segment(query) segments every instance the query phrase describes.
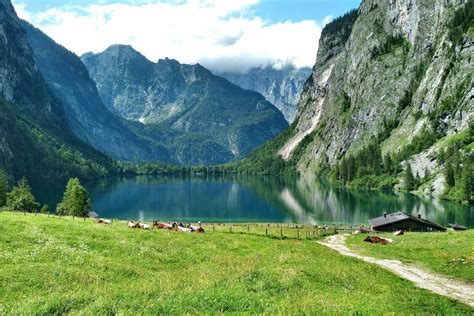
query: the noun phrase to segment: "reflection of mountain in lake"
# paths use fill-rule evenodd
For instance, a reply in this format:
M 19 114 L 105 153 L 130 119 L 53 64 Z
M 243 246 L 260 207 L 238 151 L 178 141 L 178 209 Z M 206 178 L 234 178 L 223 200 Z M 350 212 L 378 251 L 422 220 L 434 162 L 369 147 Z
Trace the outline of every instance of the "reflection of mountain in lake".
M 219 222 L 287 222 L 328 224 L 329 223 L 347 223 L 366 224 L 369 218 L 379 216 L 385 212 L 405 211 L 415 215 L 419 213 L 431 220 L 444 225 L 455 222 L 474 227 L 474 207 L 466 206 L 399 193 L 375 191 L 354 191 L 333 187 L 313 179 L 304 178 L 294 179 L 260 176 L 226 176 L 164 177 L 143 177 L 105 179 L 86 184 L 91 193 L 94 208 L 101 216 L 119 218 L 150 220 L 154 219 L 169 220 Z M 52 207 L 60 198 L 62 192 L 50 189 L 44 194 L 38 193 L 41 203 L 48 202 Z M 53 197 L 50 192 L 57 192 Z

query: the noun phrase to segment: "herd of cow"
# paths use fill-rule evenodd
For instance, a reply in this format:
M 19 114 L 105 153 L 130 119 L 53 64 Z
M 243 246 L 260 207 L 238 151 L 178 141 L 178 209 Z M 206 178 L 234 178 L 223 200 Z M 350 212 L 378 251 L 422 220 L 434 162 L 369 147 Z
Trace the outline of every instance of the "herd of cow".
M 157 221 L 153 221 L 153 226 L 143 223 L 131 221 L 128 221 L 127 226 L 130 228 L 142 229 L 151 230 L 152 228 L 172 230 L 182 232 L 193 232 L 204 233 L 204 228 L 200 226 L 194 226 L 190 224 L 185 225 L 182 223 L 165 223 Z M 110 219 L 96 218 L 96 222 L 102 224 L 110 224 L 113 222 Z

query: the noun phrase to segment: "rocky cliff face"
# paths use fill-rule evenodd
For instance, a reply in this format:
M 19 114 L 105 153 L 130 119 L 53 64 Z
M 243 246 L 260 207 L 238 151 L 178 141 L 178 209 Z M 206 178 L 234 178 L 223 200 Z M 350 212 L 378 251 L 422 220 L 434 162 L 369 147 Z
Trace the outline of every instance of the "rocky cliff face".
M 50 38 L 27 22 L 22 21 L 21 25 L 26 32 L 28 42 L 31 47 L 39 69 L 50 89 L 63 105 L 68 123 L 74 134 L 97 149 L 118 159 L 127 160 L 149 160 L 153 157 L 147 143 L 131 132 L 125 124 L 105 107 L 97 91 L 94 81 L 90 78 L 87 70 L 78 56 L 56 43 Z
M 107 107 L 129 120 L 137 122 L 134 126 L 136 131 L 146 136 L 149 140 L 166 147 L 170 152 L 175 162 L 183 164 L 213 164 L 225 162 L 243 157 L 255 148 L 277 134 L 288 126 L 282 114 L 260 94 L 245 90 L 212 73 L 200 65 L 190 65 L 180 64 L 176 60 L 166 59 L 153 63 L 129 46 L 116 45 L 99 54 L 85 54 L 82 58 L 97 86 L 99 93 Z
M 382 154 L 399 152 L 422 133 L 430 133 L 440 138 L 432 145 L 406 159 L 413 163 L 417 172 L 423 177 L 424 169 L 432 173 L 430 183 L 424 188 L 428 192 L 439 192 L 441 164 L 436 162 L 436 154 L 439 148 L 467 129 L 473 120 L 473 76 L 474 48 L 472 20 L 471 26 L 465 33 L 457 35 L 451 31 L 455 12 L 469 1 L 455 0 L 364 0 L 357 11 L 327 26 L 322 35 L 316 65 L 302 93 L 294 134 L 278 152 L 287 161 L 306 136 L 303 154 L 298 158 L 297 167 L 302 173 L 312 173 L 324 165 L 334 165 L 348 155 L 356 153 L 362 148 L 376 139 L 381 139 Z M 345 26 L 349 33 L 341 32 L 337 24 Z M 454 35 L 461 39 L 453 40 Z
M 33 54 L 29 46 L 24 32 L 13 8 L 9 0 L 1 0 L 0 5 L 0 94 L 7 102 L 15 103 L 26 113 L 33 116 L 42 121 L 58 128 L 62 127 L 64 114 L 60 105 L 56 101 L 52 99 L 42 77 L 38 70 Z
M 63 180 L 70 176 L 78 176 L 84 178 L 107 174 L 108 159 L 75 138 L 70 131 L 62 105 L 49 90 L 39 70 L 23 29 L 10 1 L 0 0 L 0 168 L 5 170 L 11 182 L 25 175 L 34 182 Z
M 231 82 L 245 89 L 259 92 L 270 102 L 276 106 L 283 114 L 289 123 L 292 123 L 297 113 L 297 106 L 304 84 L 311 73 L 311 68 L 304 67 L 297 69 L 291 66 L 287 66 L 281 69 L 277 69 L 270 67 L 252 68 L 243 74 L 235 73 L 219 73 L 219 75 L 227 79 Z

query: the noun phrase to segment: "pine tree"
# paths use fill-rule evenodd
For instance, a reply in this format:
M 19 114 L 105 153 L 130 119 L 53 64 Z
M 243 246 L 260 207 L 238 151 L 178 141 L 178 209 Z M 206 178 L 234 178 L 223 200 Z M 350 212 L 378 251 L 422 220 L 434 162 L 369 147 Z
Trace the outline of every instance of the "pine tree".
M 384 172 L 391 174 L 392 172 L 392 165 L 393 163 L 390 154 L 386 154 L 384 157 L 383 163 L 384 165 Z
M 406 191 L 411 191 L 415 189 L 416 181 L 414 176 L 412 170 L 410 163 L 407 162 L 407 164 L 405 174 L 405 187 Z
M 0 169 L 0 207 L 4 206 L 6 204 L 8 189 L 8 182 L 4 173 L 3 170 Z
M 469 203 L 473 202 L 474 186 L 474 169 L 472 165 L 471 166 L 467 165 L 464 169 L 462 173 L 462 176 L 460 182 L 460 189 L 463 202 L 464 201 L 468 203 Z
M 448 189 L 454 187 L 455 185 L 455 179 L 454 170 L 452 164 L 449 162 L 448 162 L 445 167 L 445 179 L 446 185 Z
M 62 202 L 58 204 L 57 210 L 59 214 L 75 216 L 87 216 L 91 208 L 90 201 L 87 190 L 82 186 L 78 178 L 71 178 L 68 182 L 66 188 L 63 198 Z
M 17 186 L 14 186 L 11 191 L 7 195 L 7 204 L 6 202 L 7 207 L 13 211 L 17 211 L 34 212 L 39 205 L 36 201 L 32 193 L 31 192 L 31 188 L 28 183 L 24 177 L 18 182 Z

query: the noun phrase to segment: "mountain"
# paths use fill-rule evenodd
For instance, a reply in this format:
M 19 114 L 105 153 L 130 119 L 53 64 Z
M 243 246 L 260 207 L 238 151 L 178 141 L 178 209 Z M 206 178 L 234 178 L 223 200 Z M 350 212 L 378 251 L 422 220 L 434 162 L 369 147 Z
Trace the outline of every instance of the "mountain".
M 136 133 L 140 133 L 150 140 L 167 147 L 176 163 L 188 165 L 206 165 L 220 163 L 241 158 L 289 126 L 281 113 L 261 95 L 255 92 L 242 89 L 221 77 L 213 75 L 210 71 L 200 65 L 185 65 L 171 59 L 160 60 L 156 63 L 151 62 L 130 46 L 122 45 L 113 45 L 103 52 L 98 54 L 87 53 L 81 57 L 96 85 L 100 96 L 110 110 L 128 120 Z
M 75 135 L 95 148 L 118 159 L 129 160 L 149 160 L 153 157 L 147 143 L 136 135 L 124 124 L 120 118 L 112 114 L 104 105 L 97 91 L 94 81 L 90 78 L 87 70 L 78 56 L 56 43 L 44 33 L 27 22 L 22 21 L 21 25 L 26 32 L 28 43 L 32 50 L 39 69 L 48 86 L 58 100 L 62 103 L 68 124 Z
M 231 82 L 245 89 L 259 92 L 270 102 L 276 106 L 283 114 L 289 123 L 292 123 L 296 115 L 300 95 L 303 89 L 304 84 L 311 74 L 311 68 L 306 67 L 298 68 L 291 66 L 287 66 L 280 69 L 276 69 L 270 66 L 265 67 L 255 67 L 250 69 L 244 73 L 219 73 L 219 75 L 227 79 Z
M 0 0 L 0 168 L 5 170 L 10 181 L 26 176 L 34 182 L 65 180 L 70 176 L 78 176 L 82 178 L 89 178 L 107 175 L 111 167 L 111 162 L 107 157 L 78 140 L 70 131 L 62 105 L 49 90 L 39 70 L 19 20 L 10 1 L 6 0 Z
M 364 0 L 358 11 L 354 11 L 326 26 L 321 36 L 316 66 L 302 93 L 296 125 L 291 135 L 278 152 L 284 160 L 294 160 L 298 170 L 303 173 L 312 173 L 329 167 L 337 180 L 357 186 L 363 186 L 372 180 L 379 186 L 401 188 L 437 195 L 445 195 L 453 184 L 446 183 L 443 173 L 452 165 L 455 170 L 457 193 L 466 192 L 467 200 L 472 199 L 473 133 L 474 59 L 474 1 L 424 1 L 420 0 L 402 1 L 382 1 Z M 410 188 L 407 183 L 408 165 L 417 179 L 417 184 Z
M 415 0 L 386 1 L 364 0 L 359 8 L 335 20 L 322 30 L 315 67 L 302 92 L 295 121 L 289 129 L 261 147 L 241 163 L 230 166 L 235 169 L 279 174 L 294 170 L 302 174 L 317 174 L 328 177 L 338 184 L 367 189 L 397 189 L 427 194 L 464 202 L 472 202 L 474 198 L 474 102 L 473 62 L 474 58 L 474 0 L 431 1 Z

